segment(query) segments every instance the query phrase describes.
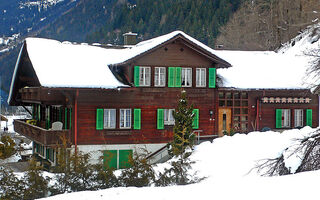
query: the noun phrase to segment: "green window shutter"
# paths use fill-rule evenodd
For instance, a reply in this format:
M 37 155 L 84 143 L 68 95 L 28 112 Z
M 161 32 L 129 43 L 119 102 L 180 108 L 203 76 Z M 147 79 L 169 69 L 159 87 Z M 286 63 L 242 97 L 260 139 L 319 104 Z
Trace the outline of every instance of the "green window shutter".
M 312 109 L 307 109 L 306 112 L 306 125 L 312 127 Z
M 65 129 L 68 129 L 68 125 L 67 121 L 68 117 L 68 108 L 63 109 L 65 110 L 64 124 Z
M 117 150 L 107 150 L 103 152 L 103 165 L 105 169 L 108 168 L 113 169 L 117 169 Z
M 164 129 L 164 109 L 157 109 L 157 129 Z
M 176 67 L 175 70 L 176 68 L 175 79 L 175 87 L 181 87 L 181 67 Z
M 41 105 L 38 105 L 38 121 L 41 121 Z
M 62 110 L 60 106 L 58 110 L 59 114 L 58 119 L 61 123 L 62 121 Z
M 137 129 L 141 129 L 141 109 L 134 109 L 134 129 L 139 130 Z
M 194 109 L 193 112 L 194 116 L 192 126 L 193 129 L 199 129 L 199 109 Z
M 119 169 L 121 169 L 128 168 L 132 166 L 131 163 L 132 155 L 132 153 L 133 155 L 132 150 L 119 150 Z
M 97 109 L 96 114 L 96 130 L 103 130 L 104 124 L 104 118 L 103 120 L 104 114 L 104 110 L 102 109 Z
M 50 155 L 49 157 L 50 154 L 50 151 L 47 147 L 46 149 L 46 159 L 49 159 Z
M 70 108 L 69 111 L 69 117 L 70 115 L 69 120 L 69 129 L 73 128 L 72 127 L 72 108 Z
M 276 109 L 276 128 L 282 128 L 282 109 Z
M 140 71 L 140 67 L 138 66 L 134 66 L 134 85 L 137 87 L 139 87 Z
M 36 119 L 36 116 L 35 105 L 32 105 L 32 119 Z
M 46 108 L 46 112 L 49 112 L 47 114 L 46 125 L 46 129 L 50 129 L 50 109 L 51 111 L 50 107 L 50 105 L 47 110 Z
M 215 88 L 216 86 L 216 68 L 209 68 L 209 82 L 208 84 L 209 88 Z
M 174 81 L 175 75 L 175 67 L 169 67 L 168 70 L 168 87 L 174 87 L 175 85 Z

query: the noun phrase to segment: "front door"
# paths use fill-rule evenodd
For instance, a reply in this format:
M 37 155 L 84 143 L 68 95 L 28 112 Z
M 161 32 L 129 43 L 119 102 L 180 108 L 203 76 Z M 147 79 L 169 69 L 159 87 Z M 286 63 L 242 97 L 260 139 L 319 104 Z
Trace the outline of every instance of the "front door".
M 222 136 L 226 134 L 228 135 L 230 134 L 231 124 L 231 108 L 219 108 L 219 113 L 218 120 L 219 118 L 218 128 L 218 132 L 219 136 Z

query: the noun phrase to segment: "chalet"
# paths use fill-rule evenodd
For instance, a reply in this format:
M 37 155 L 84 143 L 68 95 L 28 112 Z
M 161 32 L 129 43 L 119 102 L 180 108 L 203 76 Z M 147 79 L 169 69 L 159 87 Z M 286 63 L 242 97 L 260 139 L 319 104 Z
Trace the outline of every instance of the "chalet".
M 227 56 L 212 49 L 179 30 L 168 34 L 135 44 L 135 34 L 125 34 L 127 44 L 123 46 L 97 45 L 80 45 L 39 38 L 27 38 L 22 47 L 14 71 L 8 101 L 9 105 L 30 106 L 33 119 L 28 121 L 14 120 L 14 130 L 32 140 L 34 145 L 34 153 L 55 165 L 57 153 L 55 147 L 63 134 L 71 143 L 71 147 L 90 153 L 95 162 L 101 157 L 112 155 L 112 159 L 108 161 L 109 166 L 116 168 L 126 167 L 128 156 L 141 148 L 146 148 L 153 156 L 154 162 L 161 160 L 165 155 L 166 151 L 161 151 L 172 138 L 174 121 L 172 114 L 182 90 L 187 92 L 189 102 L 193 104 L 195 116 L 193 128 L 199 139 L 216 137 L 235 132 L 246 132 L 254 130 L 295 128 L 307 125 L 318 127 L 318 97 L 305 88 L 287 87 L 282 88 L 262 87 L 256 88 L 237 85 L 220 84 L 228 79 L 247 80 L 251 78 L 244 76 L 233 77 L 231 72 L 237 73 L 237 62 L 230 64 Z

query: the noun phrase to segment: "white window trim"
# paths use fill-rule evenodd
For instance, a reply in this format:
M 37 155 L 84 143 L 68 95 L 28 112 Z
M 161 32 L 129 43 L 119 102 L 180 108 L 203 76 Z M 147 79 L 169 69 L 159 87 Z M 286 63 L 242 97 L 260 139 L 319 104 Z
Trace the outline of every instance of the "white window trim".
M 123 108 L 125 109 L 120 109 L 119 112 L 119 128 L 122 129 L 131 129 L 132 119 L 132 109 L 127 109 Z M 121 112 L 122 110 L 127 111 L 125 110 L 130 110 L 130 120 L 129 127 L 123 126 L 125 127 L 121 127 Z M 126 123 L 126 112 L 124 112 L 124 119 L 123 117 L 124 121 L 124 126 Z
M 176 110 L 175 109 L 164 109 L 164 114 L 165 116 L 164 116 L 164 125 L 174 125 L 175 124 L 175 121 L 173 115 L 172 115 L 172 119 L 171 118 L 169 119 L 170 114 L 167 114 Z M 166 117 L 166 114 L 169 115 Z M 166 120 L 166 118 L 170 120 Z
M 294 127 L 303 127 L 304 121 L 303 109 L 295 109 L 294 112 L 294 121 L 295 119 L 294 123 Z M 299 117 L 298 115 L 300 115 L 300 119 Z
M 289 109 L 282 109 L 282 118 L 283 116 L 282 124 L 282 128 L 290 128 L 291 126 L 291 110 Z M 288 123 L 288 125 L 285 125 L 285 123 Z M 285 114 L 287 113 L 288 115 Z
M 181 69 L 181 86 L 184 87 L 192 87 L 192 68 L 185 68 L 185 67 Z M 187 72 L 189 71 L 189 69 L 191 73 L 190 80 L 190 85 L 183 85 L 183 74 L 182 76 L 183 71 L 185 71 L 185 78 L 188 76 L 186 76 L 188 73 Z M 184 82 L 187 83 L 187 81 Z
M 150 86 L 151 84 L 151 67 L 141 66 L 139 69 L 139 86 Z M 146 74 L 146 69 L 149 69 L 149 74 Z M 141 72 L 143 76 L 142 81 L 141 79 Z
M 104 121 L 103 126 L 104 124 L 104 129 L 115 129 L 116 127 L 116 109 L 104 109 L 104 114 L 103 118 L 104 116 Z M 110 121 L 111 116 L 110 111 L 113 110 L 115 114 L 115 120 L 114 127 L 111 127 L 111 119 Z M 108 120 L 109 122 L 108 126 L 105 126 L 105 111 L 108 110 L 109 110 L 108 114 L 109 113 L 108 117 L 110 119 Z
M 165 87 L 166 83 L 166 68 L 164 67 L 155 67 L 154 78 L 154 83 L 155 87 Z M 160 79 L 161 75 L 160 73 L 161 69 L 164 69 L 163 81 L 163 85 L 161 85 L 161 83 Z M 156 77 L 158 71 L 158 82 L 156 81 Z
M 206 87 L 206 68 L 196 68 L 196 87 Z M 199 82 L 201 84 L 202 79 L 201 78 L 201 71 L 204 70 L 204 85 L 200 85 L 199 86 Z M 201 79 L 198 81 L 197 78 L 199 77 Z M 198 76 L 198 72 L 199 74 L 199 76 Z M 199 72 L 198 71 L 199 69 Z

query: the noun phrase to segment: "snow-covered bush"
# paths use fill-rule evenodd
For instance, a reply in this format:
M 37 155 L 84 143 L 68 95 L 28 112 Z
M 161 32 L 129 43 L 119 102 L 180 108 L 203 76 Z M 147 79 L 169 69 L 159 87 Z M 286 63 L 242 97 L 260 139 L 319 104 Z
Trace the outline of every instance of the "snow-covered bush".
M 258 166 L 260 171 L 265 170 L 264 175 L 268 176 L 283 175 L 293 174 L 306 171 L 311 171 L 320 169 L 320 129 L 318 129 L 310 135 L 302 139 L 297 139 L 295 143 L 285 149 L 279 157 L 272 159 L 268 159 L 264 162 Z

